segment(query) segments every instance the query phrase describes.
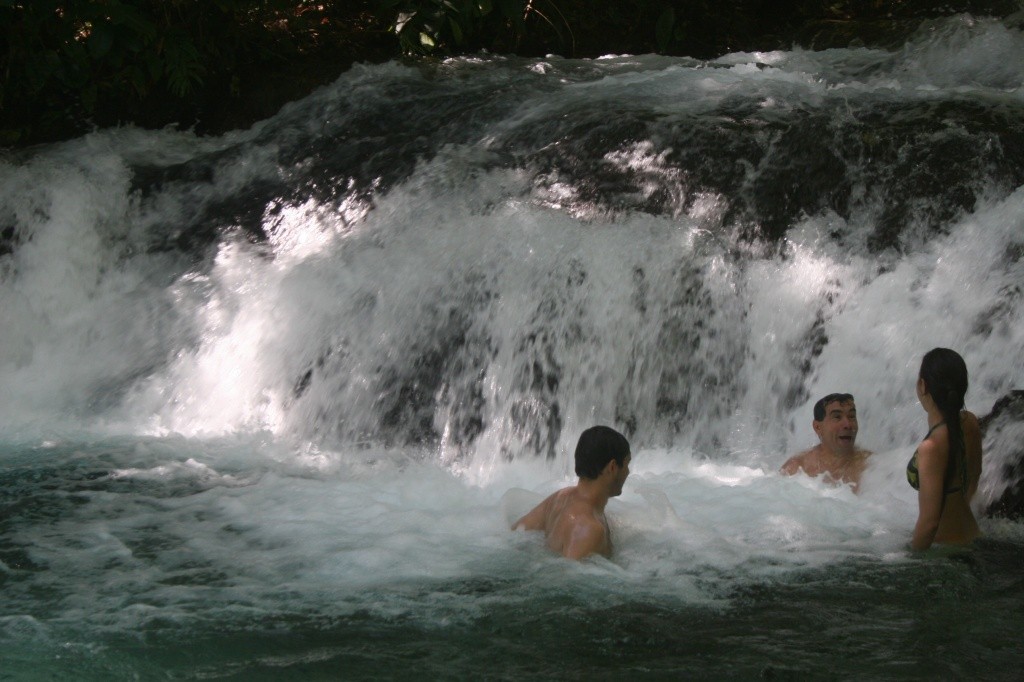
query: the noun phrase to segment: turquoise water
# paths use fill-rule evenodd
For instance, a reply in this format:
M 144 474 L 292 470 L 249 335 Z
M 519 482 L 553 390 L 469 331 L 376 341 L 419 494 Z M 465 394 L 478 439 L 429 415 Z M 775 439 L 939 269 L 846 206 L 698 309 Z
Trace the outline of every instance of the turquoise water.
M 577 566 L 548 555 L 536 537 L 508 531 L 504 523 L 517 505 L 493 486 L 475 487 L 430 464 L 384 461 L 382 452 L 358 466 L 303 467 L 273 461 L 282 451 L 271 448 L 253 461 L 253 443 L 121 439 L 7 449 L 2 480 L 4 516 L 0 531 L 4 609 L 0 621 L 4 675 L 9 679 L 249 679 L 570 678 L 721 678 L 1013 679 L 1024 658 L 1018 639 L 1024 620 L 1024 530 L 1019 523 L 984 520 L 987 537 L 970 550 L 938 550 L 912 557 L 906 549 L 913 507 L 859 499 L 847 491 L 751 470 L 748 479 L 723 490 L 714 479 L 737 471 L 709 468 L 683 477 L 641 464 L 609 511 L 619 548 L 614 562 L 597 559 Z M 699 533 L 684 509 L 698 505 L 721 522 Z M 672 522 L 659 502 L 683 513 Z M 218 461 L 219 471 L 200 463 Z
M 187 131 L 108 130 L 0 159 L 0 679 L 387 679 L 392 678 L 1015 679 L 1022 664 L 1024 525 L 981 517 L 985 538 L 969 551 L 908 552 L 918 501 L 902 470 L 927 427 L 914 387 L 921 354 L 936 345 L 958 349 L 971 371 L 967 407 L 980 415 L 1024 381 L 1024 74 L 1024 36 L 1014 23 L 962 16 L 928 24 L 902 48 L 730 54 L 711 62 L 643 55 L 591 60 L 522 60 L 490 55 L 435 63 L 363 65 L 249 130 L 201 140 Z M 631 439 L 633 473 L 608 510 L 616 554 L 575 564 L 549 554 L 536 534 L 511 532 L 509 524 L 550 492 L 573 482 L 571 454 L 580 431 L 596 422 L 617 426 Z M 777 472 L 788 456 L 815 443 L 810 408 L 818 397 L 839 390 L 857 396 L 860 446 L 874 451 L 859 492 Z M 1024 428 L 1011 422 L 988 431 L 977 514 L 1006 490 Z

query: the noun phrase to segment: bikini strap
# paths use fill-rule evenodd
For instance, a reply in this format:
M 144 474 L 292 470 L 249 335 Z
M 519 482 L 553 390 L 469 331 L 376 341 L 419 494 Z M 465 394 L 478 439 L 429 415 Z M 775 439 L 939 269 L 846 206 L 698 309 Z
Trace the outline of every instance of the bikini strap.
M 926 439 L 930 436 L 932 432 L 941 426 L 945 425 L 946 421 L 942 421 L 931 427 L 922 440 Z

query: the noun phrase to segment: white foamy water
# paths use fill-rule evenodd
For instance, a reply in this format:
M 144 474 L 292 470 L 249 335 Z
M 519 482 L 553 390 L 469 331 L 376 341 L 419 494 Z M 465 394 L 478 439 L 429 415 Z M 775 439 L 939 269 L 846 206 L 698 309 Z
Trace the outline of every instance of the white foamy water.
M 617 555 L 577 567 L 549 555 L 536 534 L 509 532 L 510 524 L 542 497 L 570 480 L 552 476 L 535 462 L 514 463 L 487 485 L 473 484 L 455 472 L 400 452 L 292 452 L 247 441 L 200 445 L 173 439 L 90 446 L 59 459 L 93 469 L 105 462 L 130 461 L 132 466 L 112 467 L 105 476 L 66 480 L 63 501 L 75 504 L 45 526 L 14 535 L 33 564 L 46 567 L 58 596 L 43 611 L 52 628 L 82 621 L 115 633 L 170 622 L 186 626 L 197 618 L 256 618 L 283 610 L 339 617 L 367 611 L 425 620 L 472 619 L 486 604 L 453 598 L 443 586 L 476 579 L 527 581 L 526 590 L 560 591 L 580 580 L 581 571 L 600 592 L 628 589 L 634 598 L 655 600 L 669 595 L 688 604 L 727 604 L 734 584 L 770 581 L 797 572 L 861 557 L 906 562 L 905 544 L 912 520 L 896 511 L 914 501 L 901 485 L 892 485 L 884 464 L 868 474 L 873 490 L 858 498 L 847 488 L 834 488 L 806 478 L 783 478 L 772 470 L 694 460 L 681 452 L 638 450 L 624 494 L 608 505 Z M 28 598 L 15 586 L 10 595 L 16 605 Z M 500 594 L 492 598 L 507 603 L 516 596 Z
M 0 437 L 10 515 L 1 535 L 0 573 L 13 606 L 0 616 L 2 639 L 50 646 L 80 628 L 113 633 L 285 621 L 399 623 L 429 628 L 468 627 L 493 612 L 580 597 L 729 610 L 767 587 L 794 590 L 825 568 L 869 563 L 900 577 L 917 504 L 902 471 L 926 424 L 913 388 L 920 357 L 935 345 L 961 351 L 972 375 L 967 407 L 980 415 L 1023 382 L 1024 193 L 1019 160 L 1003 152 L 1024 137 L 1012 113 L 1022 107 L 1020 73 L 1006 65 L 1024 52 L 1020 31 L 997 22 L 960 18 L 928 28 L 903 51 L 851 50 L 730 55 L 711 63 L 646 56 L 580 61 L 453 60 L 429 75 L 395 64 L 360 68 L 253 129 L 208 141 L 181 132 L 106 131 L 0 162 L 0 218 L 12 228 L 9 252 L 0 256 Z M 615 557 L 570 565 L 546 553 L 538 536 L 508 531 L 513 520 L 572 478 L 571 452 L 580 431 L 597 422 L 628 431 L 635 456 L 623 495 L 609 504 Z M 857 396 L 861 445 L 874 451 L 860 494 L 816 480 L 777 474 L 787 456 L 814 444 L 810 405 L 836 390 Z M 1016 451 L 992 443 L 977 510 L 1003 492 L 1002 463 Z M 982 519 L 989 537 L 1019 544 L 1019 523 Z

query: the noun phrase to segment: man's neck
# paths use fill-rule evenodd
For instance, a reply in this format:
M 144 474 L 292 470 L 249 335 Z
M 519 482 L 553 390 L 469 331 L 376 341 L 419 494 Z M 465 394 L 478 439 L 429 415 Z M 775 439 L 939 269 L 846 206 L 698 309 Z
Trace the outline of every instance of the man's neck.
M 610 497 L 605 484 L 599 479 L 590 479 L 580 478 L 577 483 L 576 490 L 578 496 L 593 506 L 596 511 L 603 512 Z

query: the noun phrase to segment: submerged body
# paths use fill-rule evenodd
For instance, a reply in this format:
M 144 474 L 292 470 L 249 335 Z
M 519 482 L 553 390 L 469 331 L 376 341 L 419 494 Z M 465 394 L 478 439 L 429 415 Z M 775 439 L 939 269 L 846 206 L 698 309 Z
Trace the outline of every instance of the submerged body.
M 802 472 L 811 477 L 822 476 L 826 482 L 836 484 L 850 484 L 856 493 L 859 489 L 860 479 L 867 465 L 870 452 L 862 449 L 855 449 L 852 454 L 846 455 L 836 454 L 820 445 L 791 457 L 782 467 L 782 474 L 793 475 Z
M 980 535 L 980 530 L 969 504 L 976 490 L 982 467 L 982 450 L 980 428 L 976 416 L 962 408 L 968 384 L 967 368 L 961 356 L 951 349 L 935 348 L 924 356 L 916 387 L 918 399 L 927 415 L 929 430 L 908 465 L 908 481 L 918 492 L 919 507 L 910 547 L 915 550 L 927 549 L 934 543 L 958 545 L 969 544 Z
M 970 507 L 971 500 L 976 491 L 980 476 L 982 451 L 980 430 L 977 418 L 972 412 L 964 411 L 961 415 L 964 448 L 962 454 L 949 448 L 949 430 L 946 424 L 940 421 L 933 426 L 914 454 L 908 466 L 908 479 L 919 492 L 919 513 L 911 544 L 914 549 L 925 549 L 933 543 L 963 545 L 971 542 L 980 535 L 980 529 Z
M 813 409 L 812 427 L 820 441 L 818 445 L 795 455 L 785 462 L 780 472 L 789 476 L 801 472 L 812 477 L 823 476 L 827 483 L 850 484 L 856 493 L 859 489 L 860 479 L 866 467 L 870 451 L 857 448 L 855 444 L 858 428 L 856 406 L 852 395 L 844 393 L 826 395 L 816 403 Z
M 556 491 L 514 524 L 512 530 L 544 531 L 547 548 L 568 558 L 581 559 L 594 554 L 610 557 L 612 548 L 610 531 L 604 511 L 610 497 L 619 495 L 628 476 L 631 457 L 628 442 L 622 434 L 606 426 L 593 426 L 581 434 L 575 453 L 575 471 L 579 477 L 578 484 Z
M 592 554 L 610 557 L 612 548 L 610 532 L 603 508 L 599 509 L 577 485 L 556 491 L 514 525 L 514 529 L 544 531 L 546 546 L 551 550 L 569 558 L 577 559 Z

